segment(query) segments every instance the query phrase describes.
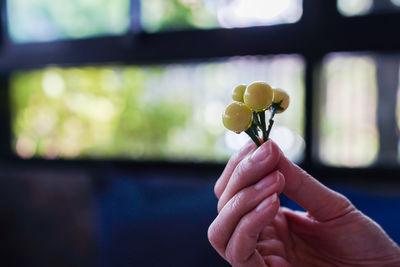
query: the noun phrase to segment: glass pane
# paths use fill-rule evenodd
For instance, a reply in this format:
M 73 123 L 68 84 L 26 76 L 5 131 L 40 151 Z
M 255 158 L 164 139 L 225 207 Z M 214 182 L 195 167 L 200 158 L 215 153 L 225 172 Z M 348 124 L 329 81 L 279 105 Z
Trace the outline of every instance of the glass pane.
M 347 16 L 354 16 L 365 15 L 375 13 L 389 13 L 400 12 L 400 0 L 337 0 L 337 4 L 338 10 L 342 15 Z
M 152 32 L 167 30 L 175 30 L 192 28 L 199 29 L 216 28 L 220 27 L 224 28 L 241 27 L 245 27 L 297 22 L 302 17 L 302 0 L 233 0 L 229 1 L 221 0 L 141 0 L 141 17 L 142 25 L 145 31 Z
M 217 161 L 224 160 L 248 140 L 245 134 L 238 135 L 227 131 L 222 127 L 221 116 L 226 106 L 231 100 L 231 91 L 236 85 L 257 80 L 268 81 L 274 86 L 286 89 L 291 96 L 292 102 L 288 110 L 278 116 L 271 135 L 293 160 L 299 160 L 303 156 L 304 143 L 303 139 L 304 87 L 304 63 L 301 57 L 294 55 L 284 55 L 269 57 L 236 57 L 213 62 L 151 66 L 123 66 L 68 68 L 64 69 L 53 67 L 42 70 L 14 73 L 11 83 L 12 109 L 13 147 L 16 153 L 23 158 L 39 157 L 50 158 L 116 158 Z
M 90 37 L 102 35 L 116 34 L 120 34 L 124 32 L 128 29 L 130 20 L 129 15 L 129 0 L 59 0 L 55 1 L 51 0 L 7 0 L 8 18 L 8 24 L 11 37 L 15 42 L 25 42 L 46 41 L 60 39 Z
M 323 76 L 322 91 L 320 101 L 320 132 L 319 155 L 323 162 L 330 165 L 354 167 L 370 165 L 376 159 L 378 151 L 378 134 L 376 113 L 377 109 L 377 92 L 376 67 L 373 58 L 369 56 L 346 54 L 332 54 L 325 59 L 323 65 Z

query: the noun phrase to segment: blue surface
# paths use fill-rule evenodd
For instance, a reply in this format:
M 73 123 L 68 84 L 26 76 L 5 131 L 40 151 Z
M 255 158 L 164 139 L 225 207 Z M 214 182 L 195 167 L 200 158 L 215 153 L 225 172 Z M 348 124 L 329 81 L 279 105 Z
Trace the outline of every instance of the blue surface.
M 153 171 L 152 175 L 143 173 L 130 177 L 122 175 L 113 175 L 107 180 L 103 190 L 97 194 L 96 202 L 98 206 L 99 222 L 99 260 L 100 266 L 215 266 L 228 266 L 211 247 L 207 239 L 207 230 L 209 225 L 216 216 L 216 207 L 217 201 L 213 193 L 214 181 L 197 179 L 178 179 L 161 175 L 157 176 Z M 344 194 L 362 211 L 380 224 L 396 242 L 400 242 L 400 232 L 397 227 L 400 223 L 400 216 L 397 212 L 400 206 L 400 197 L 393 197 L 372 195 L 361 191 L 339 187 L 334 189 Z M 291 208 L 299 208 L 293 202 L 282 196 L 282 204 Z
M 213 193 L 213 182 L 197 180 L 179 180 L 148 177 L 144 179 L 136 180 L 118 177 L 110 180 L 106 190 L 98 196 L 99 221 L 100 266 L 228 266 L 212 248 L 207 239 L 207 230 L 209 225 L 216 216 L 216 199 Z

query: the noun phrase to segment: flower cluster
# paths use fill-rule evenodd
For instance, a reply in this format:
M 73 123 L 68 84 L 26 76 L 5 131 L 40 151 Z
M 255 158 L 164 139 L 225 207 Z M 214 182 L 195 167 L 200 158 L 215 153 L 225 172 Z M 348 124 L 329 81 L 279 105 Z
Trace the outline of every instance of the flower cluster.
M 274 122 L 273 119 L 276 113 L 281 113 L 287 109 L 290 101 L 289 95 L 283 89 L 272 89 L 270 85 L 264 82 L 257 81 L 247 85 L 240 85 L 234 88 L 232 95 L 233 102 L 227 107 L 222 117 L 223 124 L 228 129 L 237 133 L 246 132 L 259 147 L 261 144 L 259 137 L 260 130 L 262 133 L 262 139 L 264 142 L 268 140 L 270 132 Z M 271 113 L 270 116 L 268 128 L 266 126 L 265 113 L 268 109 Z

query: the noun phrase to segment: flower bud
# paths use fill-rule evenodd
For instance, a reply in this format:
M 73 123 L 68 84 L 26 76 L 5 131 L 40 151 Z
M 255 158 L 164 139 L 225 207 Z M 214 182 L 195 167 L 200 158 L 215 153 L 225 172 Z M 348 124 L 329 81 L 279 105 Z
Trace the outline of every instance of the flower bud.
M 261 111 L 268 109 L 272 103 L 273 92 L 271 86 L 264 82 L 254 82 L 247 86 L 247 87 L 244 94 L 244 102 L 250 109 L 258 112 Z
M 289 105 L 290 101 L 290 97 L 289 96 L 284 90 L 280 89 L 273 89 L 273 101 L 272 99 L 273 105 L 277 107 L 276 112 L 277 113 L 281 113 L 287 109 Z
M 224 126 L 228 129 L 237 133 L 239 133 L 243 131 L 245 131 L 251 126 L 252 122 L 252 111 L 244 104 L 240 102 L 233 102 L 226 108 L 225 112 L 222 117 L 222 119 Z
M 232 99 L 235 101 L 242 102 L 242 103 L 244 102 L 243 97 L 245 91 L 247 86 L 245 85 L 237 85 L 239 86 L 235 87 L 232 93 Z

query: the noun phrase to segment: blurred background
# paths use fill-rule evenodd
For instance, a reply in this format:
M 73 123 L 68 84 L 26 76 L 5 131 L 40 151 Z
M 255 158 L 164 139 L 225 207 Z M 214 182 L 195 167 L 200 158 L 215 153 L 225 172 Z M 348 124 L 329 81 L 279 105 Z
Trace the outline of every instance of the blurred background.
M 230 101 L 232 89 L 237 85 L 261 80 L 288 91 L 291 101 L 289 109 L 277 118 L 271 135 L 288 157 L 326 184 L 343 193 L 360 209 L 379 223 L 396 242 L 400 242 L 400 216 L 394 212 L 400 205 L 400 144 L 399 140 L 400 114 L 399 70 L 400 38 L 397 31 L 400 20 L 400 1 L 392 0 L 144 0 L 2 0 L 0 7 L 0 195 L 0 234 L 5 237 L 0 244 L 1 257 L 12 266 L 227 266 L 207 242 L 207 228 L 216 215 L 217 200 L 213 194 L 213 185 L 230 156 L 247 141 L 247 136 L 226 131 L 221 124 L 221 114 Z M 283 205 L 299 209 L 293 202 L 282 196 Z

